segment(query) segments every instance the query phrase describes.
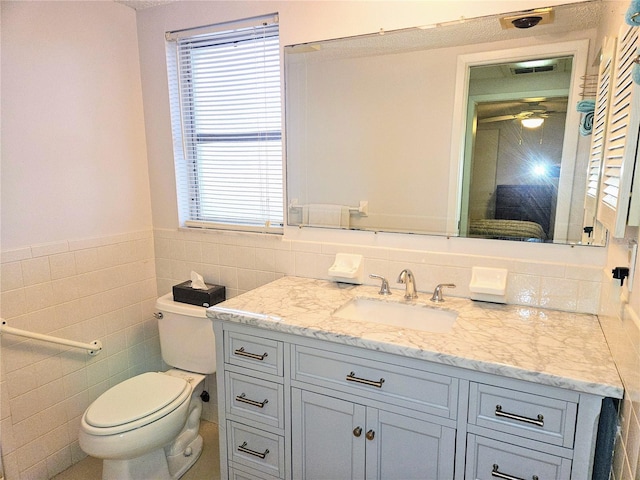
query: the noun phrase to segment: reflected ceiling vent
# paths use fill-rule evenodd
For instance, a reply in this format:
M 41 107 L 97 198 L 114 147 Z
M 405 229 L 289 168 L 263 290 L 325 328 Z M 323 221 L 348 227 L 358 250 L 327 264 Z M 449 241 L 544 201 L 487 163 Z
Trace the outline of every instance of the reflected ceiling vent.
M 554 73 L 571 72 L 571 59 L 566 57 L 562 57 L 558 58 L 552 58 L 546 59 L 525 61 L 502 65 L 504 69 L 503 71 L 504 75 L 513 77 L 532 74 L 549 73 L 556 72 Z
M 542 9 L 536 9 L 500 18 L 500 23 L 503 30 L 516 28 L 521 29 L 528 29 L 540 25 L 553 23 L 554 19 L 554 12 L 552 8 L 544 8 Z
M 512 75 L 519 75 L 536 73 L 547 72 L 551 72 L 557 69 L 557 65 L 555 64 L 551 65 L 547 65 L 528 67 L 516 67 L 511 69 Z

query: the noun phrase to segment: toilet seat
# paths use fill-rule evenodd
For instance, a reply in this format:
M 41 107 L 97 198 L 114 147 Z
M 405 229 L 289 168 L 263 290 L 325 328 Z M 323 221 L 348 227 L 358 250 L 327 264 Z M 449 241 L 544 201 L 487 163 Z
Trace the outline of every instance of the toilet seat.
M 83 416 L 83 423 L 88 433 L 96 435 L 112 435 L 139 428 L 155 421 L 165 416 L 189 399 L 192 387 L 185 379 L 156 372 L 148 372 L 129 379 L 116 385 L 104 393 L 91 404 Z

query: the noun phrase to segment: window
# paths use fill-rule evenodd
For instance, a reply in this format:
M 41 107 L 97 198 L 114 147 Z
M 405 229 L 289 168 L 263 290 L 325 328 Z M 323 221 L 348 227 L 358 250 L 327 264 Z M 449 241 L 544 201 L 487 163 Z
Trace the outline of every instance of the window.
M 263 231 L 281 231 L 283 226 L 283 191 L 279 31 L 276 15 L 230 23 L 167 33 L 167 56 L 171 101 L 171 109 L 179 211 L 181 225 Z

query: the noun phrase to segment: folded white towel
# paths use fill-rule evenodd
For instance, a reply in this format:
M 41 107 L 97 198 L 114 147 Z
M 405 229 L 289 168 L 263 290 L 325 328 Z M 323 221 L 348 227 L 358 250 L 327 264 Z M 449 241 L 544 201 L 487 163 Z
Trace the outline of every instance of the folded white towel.
M 308 216 L 308 225 L 311 226 L 334 227 L 349 228 L 349 206 L 326 204 L 311 204 L 307 206 Z

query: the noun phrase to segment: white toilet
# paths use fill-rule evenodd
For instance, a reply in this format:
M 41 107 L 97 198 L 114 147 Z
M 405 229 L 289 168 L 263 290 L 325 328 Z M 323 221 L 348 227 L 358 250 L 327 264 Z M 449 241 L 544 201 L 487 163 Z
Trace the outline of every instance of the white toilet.
M 156 303 L 162 357 L 166 363 L 174 368 L 165 372 L 149 372 L 128 379 L 106 391 L 89 406 L 82 417 L 79 435 L 80 447 L 89 455 L 103 459 L 103 479 L 116 480 L 177 480 L 194 464 L 202 451 L 202 437 L 198 434 L 202 407 L 201 395 L 203 391 L 205 374 L 215 373 L 215 345 L 212 321 L 206 317 L 206 308 L 174 302 L 170 293 L 159 298 Z

